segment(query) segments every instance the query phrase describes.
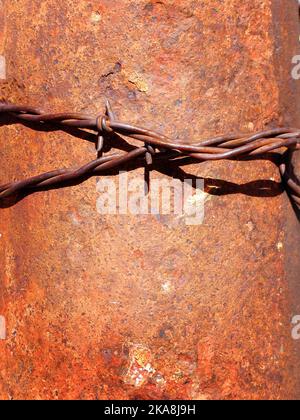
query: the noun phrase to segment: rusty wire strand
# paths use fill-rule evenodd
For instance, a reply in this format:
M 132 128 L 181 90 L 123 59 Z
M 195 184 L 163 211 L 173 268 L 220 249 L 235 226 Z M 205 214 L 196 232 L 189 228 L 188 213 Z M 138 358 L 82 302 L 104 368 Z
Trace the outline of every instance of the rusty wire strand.
M 200 162 L 249 157 L 259 158 L 270 152 L 283 149 L 295 150 L 300 149 L 300 128 L 277 128 L 250 134 L 237 133 L 208 139 L 194 144 L 189 144 L 182 142 L 176 142 L 157 132 L 117 121 L 111 106 L 107 100 L 105 113 L 95 117 L 80 113 L 65 113 L 49 114 L 32 107 L 0 102 L 0 114 L 12 115 L 18 122 L 41 124 L 54 124 L 65 128 L 70 127 L 95 131 L 97 135 L 96 150 L 98 154 L 98 158 L 76 169 L 59 169 L 23 180 L 0 185 L 0 200 L 14 194 L 36 189 L 58 186 L 68 181 L 75 181 L 85 176 L 91 176 L 120 166 L 132 161 L 143 158 L 147 165 L 151 165 L 156 158 L 162 158 L 168 161 L 183 157 L 190 157 Z M 142 146 L 126 153 L 114 153 L 106 156 L 102 156 L 106 136 L 116 134 L 143 142 Z M 285 160 L 283 158 L 279 168 L 284 182 L 291 197 L 296 205 L 300 207 L 300 185 L 292 176 Z

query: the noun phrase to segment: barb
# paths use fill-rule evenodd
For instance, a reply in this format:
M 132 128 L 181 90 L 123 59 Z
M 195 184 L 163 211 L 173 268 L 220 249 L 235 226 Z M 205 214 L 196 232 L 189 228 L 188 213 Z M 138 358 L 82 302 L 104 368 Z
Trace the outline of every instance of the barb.
M 285 149 L 292 150 L 300 149 L 300 128 L 278 128 L 250 134 L 238 133 L 207 139 L 195 144 L 188 144 L 184 141 L 176 142 L 157 132 L 125 123 L 118 122 L 109 102 L 107 102 L 105 113 L 95 117 L 79 113 L 69 113 L 49 114 L 28 106 L 22 106 L 6 103 L 0 103 L 0 114 L 5 114 L 22 123 L 32 123 L 41 125 L 50 124 L 67 128 L 71 127 L 86 130 L 94 130 L 97 134 L 96 150 L 99 158 L 81 167 L 74 169 L 59 169 L 23 180 L 0 185 L 0 200 L 14 194 L 47 187 L 58 186 L 67 181 L 75 181 L 86 176 L 92 176 L 108 170 L 113 169 L 132 161 L 138 160 L 149 166 L 153 165 L 153 159 L 164 159 L 168 161 L 175 160 L 181 157 L 190 157 L 200 162 L 240 158 L 260 158 L 272 151 Z M 103 157 L 105 140 L 111 138 L 114 133 L 141 142 L 142 145 L 127 153 L 115 153 Z M 287 163 L 283 157 L 280 167 L 281 174 L 290 196 L 296 205 L 300 208 L 300 184 L 290 170 Z

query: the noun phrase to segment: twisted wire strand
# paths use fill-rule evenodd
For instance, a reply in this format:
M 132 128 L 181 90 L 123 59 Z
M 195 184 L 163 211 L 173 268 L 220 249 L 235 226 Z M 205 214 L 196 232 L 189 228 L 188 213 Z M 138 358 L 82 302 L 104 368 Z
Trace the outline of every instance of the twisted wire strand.
M 250 134 L 238 133 L 210 138 L 194 144 L 188 144 L 182 141 L 175 141 L 155 131 L 117 121 L 110 103 L 107 100 L 105 113 L 95 117 L 81 113 L 47 113 L 32 107 L 0 102 L 0 114 L 10 116 L 21 123 L 52 124 L 67 128 L 71 127 L 86 130 L 94 130 L 97 134 L 97 142 L 96 147 L 98 158 L 80 167 L 73 169 L 60 169 L 42 174 L 23 180 L 0 185 L 0 199 L 29 190 L 57 186 L 68 181 L 75 181 L 85 176 L 90 176 L 119 167 L 128 162 L 143 159 L 147 165 L 151 165 L 154 159 L 160 158 L 170 161 L 182 157 L 189 157 L 200 162 L 252 157 L 259 158 L 272 151 L 284 149 L 295 150 L 300 149 L 300 129 L 284 127 L 272 129 Z M 102 156 L 105 138 L 113 133 L 139 141 L 144 144 L 127 153 L 114 153 L 106 156 Z M 283 159 L 279 167 L 282 178 L 292 199 L 296 205 L 300 207 L 300 185 L 297 179 L 291 176 L 287 162 Z

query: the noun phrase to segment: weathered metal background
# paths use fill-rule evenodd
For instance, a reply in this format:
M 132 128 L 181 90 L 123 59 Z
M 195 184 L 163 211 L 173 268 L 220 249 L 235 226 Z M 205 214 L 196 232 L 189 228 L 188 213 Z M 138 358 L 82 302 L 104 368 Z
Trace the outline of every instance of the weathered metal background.
M 96 179 L 72 188 L 34 194 L 13 206 L 0 209 L 0 314 L 6 317 L 7 339 L 0 341 L 0 397 L 5 399 L 106 398 L 278 399 L 297 397 L 297 356 L 291 336 L 290 320 L 296 307 L 297 278 L 295 269 L 298 258 L 295 246 L 298 240 L 287 234 L 297 228 L 286 197 L 282 192 L 277 168 L 269 161 L 211 163 L 190 166 L 179 172 L 153 173 L 151 177 L 189 177 L 193 174 L 205 178 L 207 187 L 218 186 L 218 194 L 207 194 L 205 224 L 189 228 L 179 218 L 146 216 L 100 216 L 96 210 Z M 297 1 L 280 0 L 222 1 L 218 0 L 112 1 L 59 1 L 2 0 L 0 4 L 0 53 L 6 60 L 6 80 L 0 81 L 1 96 L 13 102 L 28 102 L 44 109 L 47 103 L 56 111 L 71 109 L 95 113 L 103 110 L 104 98 L 109 97 L 121 119 L 159 129 L 171 136 L 194 139 L 235 130 L 256 130 L 284 123 L 296 123 L 296 110 L 290 73 L 291 61 L 297 46 Z M 17 125 L 2 127 L 0 133 L 1 182 L 12 179 L 17 170 L 26 175 L 55 168 L 59 159 L 63 165 L 79 164 L 95 157 L 95 147 L 64 133 L 41 133 Z M 287 261 L 285 255 L 291 239 L 294 246 L 293 258 Z M 192 132 L 181 123 L 191 119 L 195 128 Z M 143 169 L 129 175 L 143 177 Z

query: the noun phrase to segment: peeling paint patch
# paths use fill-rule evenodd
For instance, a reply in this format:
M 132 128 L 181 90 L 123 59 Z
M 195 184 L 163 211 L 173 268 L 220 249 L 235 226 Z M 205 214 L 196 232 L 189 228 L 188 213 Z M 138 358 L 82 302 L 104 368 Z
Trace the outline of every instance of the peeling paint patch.
M 2 55 L 0 55 L 0 79 L 2 80 L 6 80 L 6 60 L 4 56 Z
M 130 363 L 127 374 L 125 376 L 124 381 L 126 384 L 136 386 L 134 387 L 139 388 L 145 384 L 154 375 L 156 371 L 152 366 L 152 356 L 151 352 L 148 348 L 138 344 L 133 344 L 130 349 L 129 352 Z
M 128 81 L 136 86 L 139 91 L 144 93 L 148 92 L 149 88 L 149 86 L 147 82 L 138 74 L 135 72 L 131 74 L 130 74 L 128 78 Z

